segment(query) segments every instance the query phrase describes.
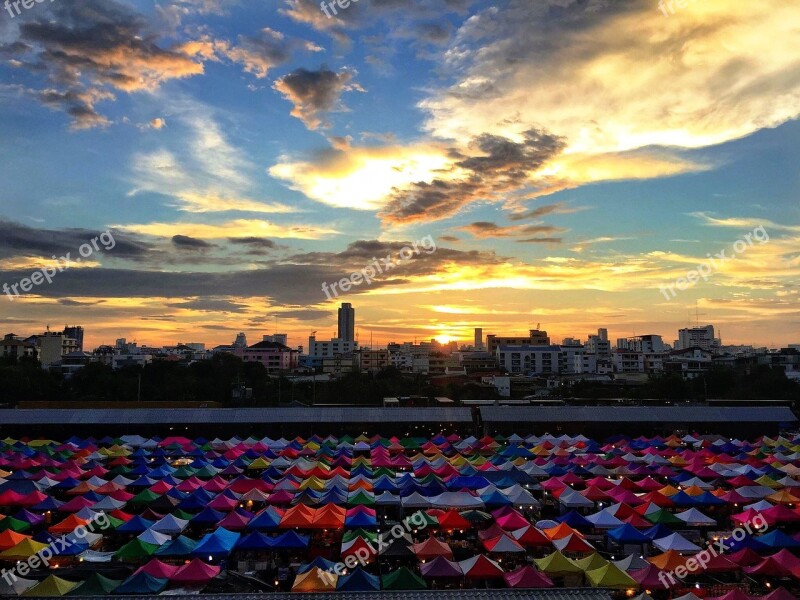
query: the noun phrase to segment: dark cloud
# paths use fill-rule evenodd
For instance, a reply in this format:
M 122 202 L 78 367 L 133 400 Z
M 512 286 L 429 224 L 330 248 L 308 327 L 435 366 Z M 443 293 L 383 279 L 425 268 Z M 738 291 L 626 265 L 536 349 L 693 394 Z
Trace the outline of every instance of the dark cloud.
M 0 258 L 8 258 L 20 256 L 33 256 L 49 258 L 53 255 L 59 257 L 68 252 L 75 254 L 79 247 L 97 237 L 104 232 L 79 228 L 56 230 L 34 228 L 4 219 L 0 219 Z M 125 233 L 111 229 L 110 231 L 116 244 L 113 249 L 105 251 L 100 244 L 101 251 L 118 258 L 136 261 L 144 261 L 150 259 L 156 250 L 154 245 L 137 239 Z
M 215 45 L 221 54 L 233 61 L 241 64 L 246 72 L 251 73 L 259 78 L 265 78 L 271 69 L 288 62 L 297 49 L 317 50 L 316 46 L 308 42 L 287 36 L 270 28 L 264 28 L 255 36 L 238 36 L 238 45 L 232 46 L 226 42 L 219 42 Z
M 459 230 L 467 232 L 477 238 L 483 239 L 486 238 L 519 237 L 529 235 L 533 235 L 559 233 L 566 231 L 565 229 L 549 225 L 511 226 L 505 226 L 499 225 L 493 222 L 479 221 L 459 228 Z
M 200 239 L 182 235 L 174 235 L 171 239 L 172 244 L 180 249 L 185 249 L 206 250 L 217 247 L 215 245 Z
M 269 253 L 270 251 L 285 248 L 266 238 L 252 237 L 245 237 L 243 238 L 228 238 L 229 242 L 237 246 L 244 246 L 247 250 L 246 254 L 253 256 L 262 256 Z
M 559 244 L 563 243 L 563 238 L 554 238 L 532 238 L 515 240 L 519 243 L 540 243 L 555 244 Z
M 165 304 L 171 308 L 175 308 L 206 312 L 233 313 L 242 313 L 246 312 L 248 308 L 246 305 L 221 298 L 216 298 L 204 297 L 182 302 Z
M 312 321 L 331 318 L 333 313 L 329 311 L 310 309 L 299 309 L 295 310 L 282 311 L 276 315 L 280 318 L 288 318 L 303 321 Z
M 36 287 L 35 294 L 52 298 L 172 298 L 184 308 L 210 309 L 236 311 L 238 304 L 219 303 L 232 298 L 261 298 L 278 305 L 308 306 L 316 300 L 323 301 L 322 283 L 335 281 L 367 266 L 374 258 L 384 258 L 389 254 L 396 258 L 398 251 L 412 242 L 385 242 L 369 240 L 352 243 L 342 252 L 296 254 L 286 259 L 269 261 L 262 268 L 205 272 L 165 271 L 154 265 L 152 270 L 106 268 L 84 269 L 70 269 L 58 274 L 51 285 Z M 370 289 L 407 283 L 409 277 L 434 275 L 446 266 L 501 265 L 509 260 L 492 252 L 466 251 L 438 247 L 434 253 L 414 255 L 413 259 L 375 278 Z M 26 270 L 0 271 L 0 281 L 13 283 L 31 274 Z M 206 304 L 206 297 L 216 301 Z
M 382 219 L 388 224 L 401 224 L 449 217 L 460 211 L 463 207 L 480 200 L 491 200 L 504 197 L 525 187 L 528 182 L 529 173 L 538 169 L 548 160 L 561 152 L 565 146 L 564 139 L 539 129 L 531 129 L 525 132 L 523 141 L 519 142 L 491 134 L 484 134 L 474 139 L 470 145 L 472 154 L 468 156 L 455 149 L 450 149 L 450 156 L 456 160 L 455 166 L 460 170 L 466 171 L 466 175 L 453 179 L 438 178 L 430 182 L 416 182 L 407 188 L 395 191 L 381 214 Z
M 67 112 L 73 119 L 73 128 L 85 128 L 106 125 L 109 121 L 95 109 L 98 102 L 114 100 L 116 92 L 130 92 L 157 89 L 164 81 L 196 75 L 203 72 L 202 62 L 179 46 L 165 47 L 159 37 L 144 18 L 116 0 L 82 0 L 42 5 L 19 26 L 17 38 L 0 47 L 0 53 L 13 58 L 19 67 L 45 76 L 48 87 L 33 95 L 46 106 Z
M 544 205 L 525 212 L 515 213 L 510 214 L 508 218 L 513 221 L 519 221 L 531 219 L 535 219 L 552 214 L 562 214 L 576 212 L 581 209 L 570 208 L 563 202 L 552 204 Z
M 353 71 L 345 69 L 338 73 L 324 68 L 316 71 L 300 68 L 277 80 L 273 87 L 295 105 L 291 114 L 304 122 L 308 128 L 314 130 L 327 127 L 327 123 L 324 119 L 324 113 L 339 109 L 341 96 L 345 91 L 362 90 L 360 86 L 352 82 L 354 75 Z

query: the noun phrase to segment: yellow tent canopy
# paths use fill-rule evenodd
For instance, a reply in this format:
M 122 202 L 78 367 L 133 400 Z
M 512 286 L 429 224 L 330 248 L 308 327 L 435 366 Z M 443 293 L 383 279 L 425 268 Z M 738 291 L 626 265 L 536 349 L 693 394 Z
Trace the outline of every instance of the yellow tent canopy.
M 60 597 L 65 595 L 80 584 L 76 582 L 72 582 L 50 575 L 40 583 L 23 592 L 22 596 L 51 597 Z
M 317 567 L 315 567 L 305 573 L 297 575 L 296 579 L 292 587 L 292 592 L 316 592 L 335 591 L 337 586 L 339 576 L 334 573 L 324 571 Z
M 48 547 L 48 545 L 26 538 L 15 546 L 0 553 L 0 560 L 22 560 L 27 559 Z

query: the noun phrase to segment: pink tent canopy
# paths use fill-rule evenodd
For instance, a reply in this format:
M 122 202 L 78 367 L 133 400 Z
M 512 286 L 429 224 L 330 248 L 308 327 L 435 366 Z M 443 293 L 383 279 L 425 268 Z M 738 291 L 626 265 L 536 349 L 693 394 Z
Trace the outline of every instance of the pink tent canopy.
M 546 575 L 528 565 L 511 572 L 504 574 L 504 578 L 507 586 L 511 588 L 529 589 L 534 588 L 547 588 L 555 586 L 553 581 Z
M 167 564 L 157 559 L 152 559 L 145 565 L 139 568 L 134 574 L 142 572 L 157 578 L 170 578 L 174 576 L 179 567 Z
M 178 569 L 170 579 L 172 582 L 179 582 L 187 584 L 196 584 L 205 583 L 216 577 L 220 572 L 220 567 L 207 564 L 198 559 L 194 559 L 188 564 Z

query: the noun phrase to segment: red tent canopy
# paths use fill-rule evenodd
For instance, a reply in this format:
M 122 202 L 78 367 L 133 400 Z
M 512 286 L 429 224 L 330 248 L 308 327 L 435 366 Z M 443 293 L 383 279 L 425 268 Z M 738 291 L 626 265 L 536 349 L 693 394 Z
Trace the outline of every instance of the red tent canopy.
M 461 561 L 458 563 L 467 579 L 487 579 L 504 578 L 504 573 L 500 565 L 483 555 L 477 555 L 477 556 Z
M 419 559 L 426 560 L 440 556 L 444 556 L 450 559 L 453 559 L 453 553 L 449 545 L 433 537 L 431 537 L 423 542 L 412 545 L 412 550 Z

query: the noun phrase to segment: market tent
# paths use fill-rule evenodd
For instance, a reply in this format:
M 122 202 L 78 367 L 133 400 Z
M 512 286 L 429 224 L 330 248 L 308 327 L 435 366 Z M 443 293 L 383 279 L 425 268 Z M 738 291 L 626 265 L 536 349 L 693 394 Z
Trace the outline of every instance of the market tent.
M 716 520 L 707 516 L 695 508 L 690 509 L 676 514 L 677 517 L 687 525 L 691 527 L 713 527 L 717 525 Z
M 457 563 L 467 579 L 491 579 L 502 578 L 504 573 L 500 565 L 496 562 L 483 555 L 478 555 L 471 558 L 460 561 Z
M 427 589 L 427 585 L 423 579 L 404 566 L 399 569 L 381 577 L 381 586 L 383 590 L 418 590 Z
M 638 587 L 637 583 L 632 577 L 612 563 L 610 563 L 605 566 L 592 570 L 586 572 L 586 576 L 593 587 L 598 587 L 620 589 L 625 589 Z
M 200 541 L 192 552 L 192 556 L 200 556 L 223 557 L 229 555 L 241 535 L 223 528 L 218 528 L 212 533 L 206 534 Z
M 625 524 L 620 527 L 610 530 L 607 534 L 608 538 L 620 544 L 649 544 L 653 541 L 647 536 L 629 524 Z
M 198 542 L 182 535 L 155 550 L 155 556 L 168 557 L 183 557 L 191 555 L 193 551 L 196 547 Z
M 574 574 L 582 574 L 583 570 L 559 551 L 557 551 L 541 559 L 533 559 L 539 570 L 551 576 L 560 576 Z
M 330 572 L 324 571 L 315 566 L 314 568 L 306 572 L 297 575 L 292 587 L 292 592 L 328 592 L 336 590 L 339 577 L 335 572 Z
M 111 594 L 115 589 L 121 585 L 122 581 L 110 579 L 96 572 L 74 589 L 67 593 L 67 596 L 105 596 Z
M 554 582 L 546 575 L 538 571 L 529 565 L 526 565 L 514 571 L 504 574 L 506 585 L 510 588 L 526 589 L 541 588 L 547 588 L 554 587 Z
M 76 582 L 71 582 L 52 575 L 49 576 L 36 585 L 29 588 L 20 595 L 25 596 L 60 597 L 65 595 L 80 584 Z
M 144 542 L 135 537 L 134 539 L 121 547 L 114 553 L 114 557 L 119 560 L 128 561 L 135 561 L 152 556 L 159 547 L 155 545 Z
M 525 552 L 525 548 L 514 539 L 504 532 L 503 534 L 487 539 L 482 540 L 482 544 L 487 551 L 493 553 L 520 553 Z
M 420 570 L 423 577 L 430 578 L 461 578 L 464 574 L 458 563 L 450 560 L 443 556 L 440 556 L 428 562 L 426 562 L 420 565 Z
M 114 590 L 113 594 L 152 595 L 159 594 L 165 589 L 168 584 L 168 579 L 164 578 L 156 578 L 146 573 L 140 572 L 130 577 Z
M 671 574 L 660 569 L 651 563 L 645 568 L 629 572 L 629 574 L 641 587 L 652 589 L 657 589 L 661 586 L 668 587 L 673 583 L 670 579 Z
M 25 560 L 37 554 L 42 550 L 48 547 L 48 545 L 36 541 L 28 537 L 27 537 L 14 546 L 0 553 L 0 560 Z
M 654 546 L 663 552 L 666 552 L 671 550 L 681 553 L 696 553 L 701 551 L 700 547 L 694 544 L 679 534 L 674 533 L 664 538 L 660 538 L 653 541 Z
M 141 572 L 143 572 L 157 578 L 165 578 L 170 579 L 179 568 L 176 566 L 165 563 L 157 559 L 151 559 L 148 563 L 135 571 L 134 574 Z
M 453 557 L 453 553 L 449 545 L 433 537 L 431 537 L 423 542 L 411 545 L 412 550 L 417 557 L 422 560 L 427 560 L 442 556 L 452 559 Z
M 340 592 L 344 591 L 349 592 L 361 592 L 376 591 L 380 590 L 380 578 L 367 572 L 361 568 L 357 568 L 350 574 L 339 577 L 337 584 L 336 590 Z
M 193 559 L 191 562 L 178 569 L 170 579 L 173 582 L 181 583 L 187 585 L 197 585 L 206 583 L 218 576 L 221 570 L 219 566 L 209 565 L 198 559 Z

